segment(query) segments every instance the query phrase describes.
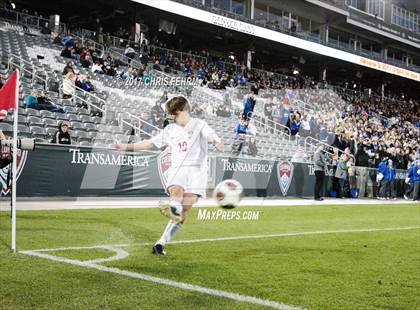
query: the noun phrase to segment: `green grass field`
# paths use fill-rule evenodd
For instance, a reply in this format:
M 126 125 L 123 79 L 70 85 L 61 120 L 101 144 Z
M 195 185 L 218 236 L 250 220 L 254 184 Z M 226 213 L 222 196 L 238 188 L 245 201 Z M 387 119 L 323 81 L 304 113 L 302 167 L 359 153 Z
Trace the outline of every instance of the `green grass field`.
M 258 298 L 301 308 L 314 309 L 420 309 L 420 205 L 380 205 L 265 207 L 249 207 L 240 209 L 261 211 L 259 220 L 197 220 L 198 209 L 193 209 L 186 223 L 173 241 L 268 235 L 290 233 L 289 235 L 244 239 L 206 241 L 193 243 L 176 243 L 167 245 L 168 257 L 153 257 L 150 245 L 140 245 L 157 240 L 167 221 L 154 209 L 75 210 L 67 211 L 18 211 L 17 250 L 121 244 L 132 245 L 122 247 L 130 255 L 123 259 L 101 263 L 100 265 L 140 274 Z M 10 253 L 10 222 L 8 213 L 0 212 L 0 309 L 239 309 L 269 309 L 253 303 L 215 296 L 99 270 L 26 255 Z M 113 256 L 114 252 L 104 249 L 78 249 L 46 252 L 44 253 L 79 261 L 84 261 Z

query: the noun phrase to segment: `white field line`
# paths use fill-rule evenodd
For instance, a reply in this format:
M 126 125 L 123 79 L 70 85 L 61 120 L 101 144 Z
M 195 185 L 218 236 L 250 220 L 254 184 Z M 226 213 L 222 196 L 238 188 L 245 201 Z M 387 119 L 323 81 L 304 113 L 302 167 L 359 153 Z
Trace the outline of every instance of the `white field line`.
M 225 291 L 208 288 L 190 284 L 152 276 L 100 265 L 98 263 L 108 262 L 125 258 L 130 255 L 120 247 L 129 247 L 150 245 L 153 243 L 139 243 L 137 244 L 105 245 L 101 245 L 81 247 L 68 247 L 20 251 L 19 252 L 26 255 L 34 256 L 55 261 L 117 274 L 138 279 L 166 285 L 182 289 L 194 291 L 218 297 L 222 297 L 242 302 L 246 302 L 278 309 L 289 310 L 302 310 L 300 308 L 269 300 L 262 299 L 255 297 L 238 294 Z M 182 240 L 169 242 L 173 244 L 194 243 L 236 240 L 269 238 L 295 236 L 329 234 L 368 232 L 395 231 L 420 229 L 420 225 L 410 227 L 378 228 L 343 230 L 326 230 L 283 233 L 264 235 L 244 236 L 213 238 L 189 240 Z M 48 254 L 41 252 L 70 250 L 91 249 L 98 248 L 105 249 L 116 252 L 116 255 L 107 258 L 85 261 L 74 260 Z
M 198 239 L 186 240 L 172 241 L 167 244 L 201 243 L 204 242 L 227 241 L 235 240 L 254 239 L 273 238 L 312 235 L 332 234 L 349 233 L 377 232 L 388 231 L 396 231 L 411 230 L 420 229 L 420 226 L 410 226 L 406 227 L 378 228 L 346 229 L 348 230 L 319 230 L 315 231 L 293 232 L 277 233 L 273 234 L 259 235 L 237 236 L 213 238 Z M 149 242 L 144 243 L 120 244 L 85 246 L 76 246 L 53 248 L 37 249 L 31 251 L 42 252 L 61 251 L 70 250 L 93 249 L 97 248 L 116 247 L 129 247 L 148 246 L 154 244 Z
M 26 201 L 22 200 L 17 202 L 17 211 L 63 210 L 107 209 L 150 209 L 157 208 L 160 200 L 156 199 L 151 200 L 147 199 L 133 200 L 117 200 L 113 199 L 103 200 L 91 200 L 82 199 L 73 201 L 60 200 Z M 371 199 L 341 199 L 327 198 L 323 201 L 315 201 L 311 199 L 257 199 L 245 198 L 240 202 L 240 207 L 261 207 L 265 206 L 270 207 L 274 206 L 279 207 L 302 206 L 316 205 L 319 206 L 339 205 L 348 207 L 348 205 L 377 205 L 391 207 L 389 206 L 401 207 L 401 204 L 407 205 L 418 204 L 412 201 L 407 201 L 403 199 L 395 201 L 387 201 Z M 213 199 L 203 199 L 193 206 L 196 208 L 216 208 L 217 206 Z M 10 207 L 7 205 L 0 205 L 0 211 L 9 211 Z
M 102 248 L 110 251 L 114 251 L 116 254 L 113 256 L 106 258 L 96 259 L 94 260 L 84 261 L 88 263 L 97 264 L 107 262 L 124 259 L 125 258 L 129 256 L 129 253 L 124 250 L 120 248 L 113 247 L 107 246 L 102 247 Z
M 36 251 L 22 251 L 19 253 L 38 257 L 55 261 L 88 268 L 116 274 L 141 280 L 152 282 L 187 290 L 198 292 L 213 296 L 225 298 L 241 302 L 245 302 L 277 309 L 288 310 L 301 310 L 301 308 L 288 305 L 278 302 L 240 294 L 219 290 L 204 287 L 195 285 L 152 276 L 111 267 L 109 267 L 97 264 L 92 261 L 84 261 L 74 260 L 38 252 Z M 115 257 L 119 255 L 123 255 L 124 250 L 115 248 L 118 254 Z

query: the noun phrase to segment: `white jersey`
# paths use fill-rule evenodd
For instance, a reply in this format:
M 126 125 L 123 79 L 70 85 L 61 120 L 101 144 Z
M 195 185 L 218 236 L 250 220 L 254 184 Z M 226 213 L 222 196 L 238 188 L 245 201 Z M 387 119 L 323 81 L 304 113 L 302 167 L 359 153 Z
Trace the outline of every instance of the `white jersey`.
M 165 146 L 169 146 L 171 149 L 171 168 L 175 168 L 185 166 L 195 166 L 200 167 L 207 164 L 208 146 L 208 135 L 214 132 L 205 121 L 193 118 L 192 118 L 184 128 L 175 123 L 166 126 L 158 135 L 154 136 L 151 140 L 154 145 L 159 148 Z

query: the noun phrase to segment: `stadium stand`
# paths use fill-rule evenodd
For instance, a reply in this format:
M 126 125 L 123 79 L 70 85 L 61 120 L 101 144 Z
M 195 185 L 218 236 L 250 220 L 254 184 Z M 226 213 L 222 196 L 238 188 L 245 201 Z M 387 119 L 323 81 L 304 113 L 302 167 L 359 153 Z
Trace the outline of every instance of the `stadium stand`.
M 182 58 L 182 52 L 167 49 L 151 44 L 141 45 L 131 60 L 126 57 L 123 50 L 111 46 L 104 55 L 105 46 L 91 39 L 84 39 L 74 33 L 70 34 L 74 65 L 73 69 L 82 80 L 91 75 L 95 91 L 94 95 L 74 86 L 76 95 L 71 100 L 62 98 L 63 81 L 57 86 L 68 59 L 61 56 L 62 45 L 54 44 L 51 36 L 28 35 L 21 26 L 7 22 L 2 25 L 0 36 L 2 43 L 2 73 L 5 77 L 13 66 L 22 68 L 22 91 L 27 96 L 34 85 L 38 90 L 51 88 L 49 92 L 53 102 L 64 109 L 64 114 L 40 112 L 32 109 L 22 110 L 19 121 L 24 134 L 32 133 L 41 143 L 50 140 L 52 131 L 46 129 L 57 126 L 55 122 L 62 120 L 70 122 L 73 142 L 101 146 L 110 145 L 113 133 L 119 138 L 126 139 L 124 127 L 133 127 L 133 123 L 150 125 L 153 129 L 149 134 L 158 130 L 163 125 L 139 119 L 140 112 L 150 111 L 164 91 L 164 87 L 159 89 L 133 88 L 126 82 L 149 75 L 168 77 L 184 76 L 197 78 L 202 85 L 188 90 L 190 101 L 206 113 L 206 118 L 230 145 L 235 139 L 233 131 L 242 107 L 242 101 L 251 90 L 256 95 L 255 122 L 258 129 L 258 156 L 272 158 L 292 158 L 297 148 L 304 148 L 308 159 L 317 143 L 323 142 L 343 152 L 352 142 L 369 148 L 370 159 L 383 149 L 392 156 L 402 153 L 405 158 L 400 166 L 416 155 L 418 143 L 418 102 L 411 100 L 386 99 L 391 102 L 386 110 L 382 99 L 374 97 L 366 98 L 363 93 L 345 89 L 316 82 L 308 77 L 294 77 L 256 69 L 249 70 L 234 62 L 209 55 L 205 57 L 188 53 Z M 220 120 L 215 111 L 224 104 L 224 96 L 233 103 L 233 114 Z M 274 112 L 289 110 L 286 121 L 276 117 Z M 362 128 L 354 128 L 354 122 L 367 120 L 368 124 Z M 357 161 L 362 154 L 353 146 L 350 151 Z M 93 70 L 82 62 L 90 53 Z M 382 132 L 384 136 L 368 136 L 371 129 Z M 3 125 L 10 124 L 13 119 L 9 116 Z M 287 108 L 283 102 L 284 97 L 288 97 Z M 299 115 L 299 120 L 287 119 Z M 290 129 L 293 124 L 294 130 L 292 138 Z M 139 125 L 135 132 L 143 132 Z M 272 110 L 271 116 L 266 110 Z M 63 40 L 63 45 L 70 44 Z M 181 55 L 180 59 L 173 55 Z M 101 59 L 97 54 L 103 54 Z

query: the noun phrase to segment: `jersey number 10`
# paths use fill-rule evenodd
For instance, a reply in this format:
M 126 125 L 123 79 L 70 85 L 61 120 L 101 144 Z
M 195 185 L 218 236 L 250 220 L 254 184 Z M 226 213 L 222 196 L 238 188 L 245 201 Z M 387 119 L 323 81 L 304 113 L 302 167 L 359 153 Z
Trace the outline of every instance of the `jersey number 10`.
M 179 151 L 180 152 L 186 152 L 188 149 L 188 145 L 187 141 L 182 141 L 184 142 L 180 142 L 178 143 Z

